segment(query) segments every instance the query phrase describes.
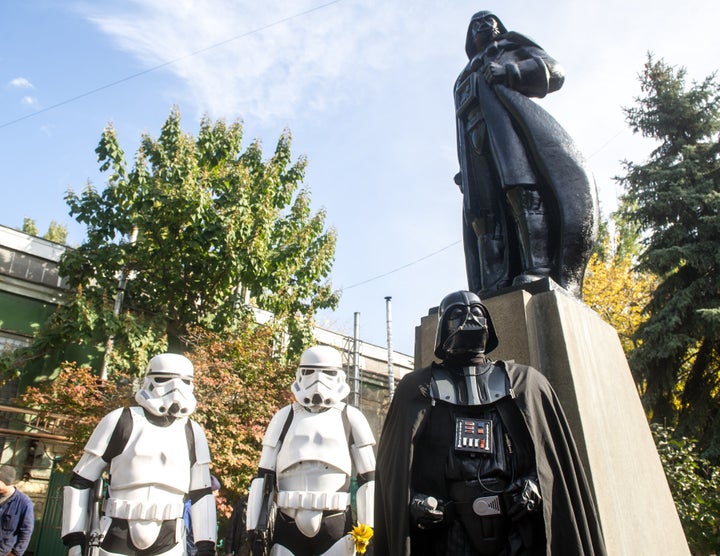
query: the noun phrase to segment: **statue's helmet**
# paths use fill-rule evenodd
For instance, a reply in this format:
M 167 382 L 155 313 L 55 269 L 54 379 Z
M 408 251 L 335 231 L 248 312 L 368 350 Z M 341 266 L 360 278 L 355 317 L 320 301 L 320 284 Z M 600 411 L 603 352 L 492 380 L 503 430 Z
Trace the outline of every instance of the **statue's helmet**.
M 442 301 L 438 309 L 438 322 L 434 354 L 442 360 L 449 358 L 471 358 L 476 355 L 489 353 L 497 347 L 498 339 L 488 310 L 475 293 L 468 291 L 458 291 L 447 295 Z
M 342 358 L 340 353 L 334 348 L 327 346 L 315 346 L 306 350 L 301 356 L 296 375 L 296 379 L 292 386 L 292 391 L 297 401 L 305 407 L 317 409 L 330 407 L 340 402 L 348 396 L 350 389 L 346 381 L 346 374 L 342 366 Z
M 473 26 L 475 22 L 478 22 L 486 18 L 491 17 L 497 22 L 497 26 L 501 35 L 507 33 L 507 29 L 496 15 L 492 11 L 484 10 L 473 15 L 469 24 L 466 37 L 465 50 L 469 58 L 473 58 L 473 56 L 477 54 L 473 34 Z
M 178 418 L 188 416 L 194 412 L 197 402 L 193 392 L 194 367 L 190 360 L 180 354 L 165 353 L 153 357 L 148 363 L 142 387 L 134 396 L 137 403 L 151 413 L 157 416 Z

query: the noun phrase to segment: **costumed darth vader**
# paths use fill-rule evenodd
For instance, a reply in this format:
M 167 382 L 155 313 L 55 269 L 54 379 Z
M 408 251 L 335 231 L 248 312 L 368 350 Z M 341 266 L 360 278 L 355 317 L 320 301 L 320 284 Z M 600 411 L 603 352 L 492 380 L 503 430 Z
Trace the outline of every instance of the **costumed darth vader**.
M 184 515 L 184 499 L 189 499 L 197 556 L 214 556 L 217 531 L 215 500 L 211 490 L 210 455 L 206 437 L 201 427 L 188 417 L 197 407 L 193 391 L 193 364 L 182 355 L 166 353 L 153 357 L 148 364 L 143 385 L 135 396 L 138 406 L 119 408 L 106 415 L 97 426 L 84 448 L 84 453 L 75 468 L 70 484 L 64 490 L 62 538 L 70 556 L 186 556 Z M 109 481 L 101 510 L 98 501 L 103 473 L 109 464 Z
M 296 400 L 293 404 L 283 407 L 273 417 L 265 433 L 257 478 L 252 481 L 248 498 L 247 525 L 254 554 L 269 552 L 270 556 L 349 556 L 365 550 L 372 534 L 375 457 L 373 449 L 375 442 L 370 426 L 361 411 L 343 402 L 350 391 L 339 352 L 330 346 L 313 346 L 302 354 L 292 390 Z M 356 504 L 358 525 L 353 527 L 350 486 L 353 472 L 357 478 Z M 273 523 L 273 506 L 278 509 Z
M 445 297 L 439 307 L 435 354 L 442 362 L 406 375 L 398 385 L 380 437 L 376 470 L 375 555 L 498 556 L 561 554 L 584 555 L 605 554 L 604 542 L 591 495 L 571 433 L 555 393 L 543 375 L 531 367 L 485 358 L 499 344 L 489 312 L 476 294 L 460 290 Z

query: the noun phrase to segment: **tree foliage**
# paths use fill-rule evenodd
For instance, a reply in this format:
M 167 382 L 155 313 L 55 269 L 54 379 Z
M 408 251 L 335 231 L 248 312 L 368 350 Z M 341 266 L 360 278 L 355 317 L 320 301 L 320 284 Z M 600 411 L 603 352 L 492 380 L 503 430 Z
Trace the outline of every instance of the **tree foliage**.
M 695 442 L 686 437 L 674 438 L 668 428 L 655 424 L 651 428 L 668 481 L 689 544 L 693 554 L 714 554 L 720 544 L 720 467 L 712 464 L 706 459 L 698 456 Z
M 638 345 L 634 337 L 636 331 L 645 318 L 643 309 L 649 300 L 655 281 L 654 276 L 636 271 L 634 260 L 622 233 L 618 233 L 613 246 L 606 235 L 602 246 L 593 254 L 587 266 L 583 286 L 583 298 L 586 304 L 617 331 L 623 349 L 626 354 Z
M 232 337 L 228 338 L 197 330 L 192 332 L 189 356 L 195 364 L 196 375 L 195 386 L 198 408 L 195 416 L 207 433 L 213 459 L 213 469 L 227 490 L 237 495 L 246 490 L 252 477 L 256 472 L 262 446 L 262 439 L 270 419 L 278 409 L 291 401 L 290 386 L 295 376 L 295 370 L 289 366 L 286 359 L 276 350 L 273 330 L 266 326 L 254 325 L 248 321 L 246 326 L 240 327 Z
M 50 241 L 64 245 L 67 241 L 68 233 L 67 227 L 51 219 L 47 232 L 42 237 Z M 26 216 L 23 221 L 22 231 L 30 235 L 39 236 L 39 232 L 35 220 L 34 220 Z
M 247 308 L 246 302 L 275 314 L 289 336 L 289 354 L 298 353 L 311 339 L 313 317 L 317 310 L 337 306 L 338 296 L 327 279 L 334 259 L 335 231 L 325 227 L 325 211 L 312 212 L 309 189 L 302 187 L 306 164 L 304 157 L 292 162 L 290 132 L 283 132 L 272 155 L 267 160 L 257 139 L 243 150 L 241 122 L 202 120 L 196 137 L 182 131 L 179 111 L 172 110 L 157 138 L 143 134 L 132 165 L 128 165 L 112 124 L 105 128 L 96 151 L 102 172 L 108 177 L 101 191 L 89 183 L 81 193 L 68 192 L 66 198 L 72 216 L 86 227 L 86 239 L 78 248 L 66 251 L 59 269 L 75 295 L 41 331 L 29 357 L 42 358 L 62 351 L 69 345 L 83 348 L 91 358 L 101 359 L 106 337 L 115 339 L 110 368 L 133 368 L 136 373 L 144 367 L 147 357 L 164 348 L 169 340 L 183 338 L 189 328 L 198 326 L 215 333 L 234 329 Z M 117 311 L 117 290 L 121 289 L 123 314 Z
M 226 497 L 233 500 L 246 491 L 250 480 L 256 472 L 264 433 L 270 419 L 278 409 L 290 401 L 290 386 L 294 377 L 294 369 L 289 366 L 285 357 L 276 349 L 275 332 L 270 326 L 256 324 L 247 316 L 232 335 L 221 336 L 198 328 L 189 330 L 189 356 L 195 367 L 194 392 L 198 402 L 193 418 L 201 424 L 207 436 L 212 458 L 212 473 L 219 477 Z M 60 467 L 68 471 L 76 464 L 92 431 L 103 416 L 118 407 L 137 405 L 133 395 L 139 383 L 129 369 L 117 370 L 102 382 L 88 367 L 66 362 L 55 380 L 46 380 L 37 386 L 28 388 L 16 401 L 17 405 L 68 416 L 66 433 L 72 443 Z
M 95 427 L 103 416 L 113 409 L 129 405 L 132 392 L 132 379 L 127 373 L 115 372 L 109 381 L 101 382 L 89 366 L 81 366 L 74 362 L 64 362 L 55 379 L 44 381 L 36 386 L 29 387 L 14 401 L 18 406 L 35 409 L 52 414 L 61 414 L 67 418 L 64 425 L 64 433 L 71 443 L 65 455 L 58 463 L 58 469 L 68 471 L 78 462 L 83 447 Z
M 656 275 L 659 281 L 645 309 L 648 318 L 640 324 L 636 336 L 637 346 L 630 354 L 631 367 L 643 390 L 643 401 L 653 421 L 677 427 L 680 434 L 696 438 L 707 456 L 720 459 L 720 431 L 714 425 L 720 411 L 720 351 L 720 141 L 720 86 L 713 76 L 687 87 L 685 69 L 676 69 L 649 56 L 640 80 L 642 94 L 633 107 L 625 109 L 627 120 L 635 132 L 655 140 L 657 145 L 643 164 L 624 161 L 626 174 L 618 180 L 624 188 L 621 204 L 622 217 L 636 227 L 643 240 L 637 269 Z

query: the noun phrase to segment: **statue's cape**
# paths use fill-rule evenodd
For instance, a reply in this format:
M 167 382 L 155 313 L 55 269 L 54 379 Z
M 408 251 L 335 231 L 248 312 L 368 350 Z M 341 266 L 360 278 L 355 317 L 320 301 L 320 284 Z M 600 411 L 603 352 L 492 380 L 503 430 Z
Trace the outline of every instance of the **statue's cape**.
M 594 180 L 584 158 L 570 136 L 560 124 L 536 102 L 524 94 L 499 84 L 489 86 L 481 76 L 476 91 L 483 115 L 496 169 L 505 189 L 534 183 L 541 189 L 554 229 L 552 235 L 560 243 L 553 248 L 557 258 L 553 265 L 559 270 L 555 281 L 578 296 L 585 265 L 591 254 L 597 230 L 598 214 L 597 198 Z M 536 58 L 539 67 L 545 66 L 544 51 L 534 41 L 518 33 L 508 32 L 499 37 L 494 45 L 503 53 L 503 62 L 524 62 Z M 460 84 L 467 80 L 471 72 L 466 67 L 455 85 L 456 95 Z M 542 96 L 549 91 L 542 93 L 538 90 L 533 96 Z
M 515 401 L 535 446 L 535 463 L 542 497 L 547 547 L 547 554 L 606 555 L 605 546 L 594 503 L 570 429 L 556 394 L 544 376 L 533 368 L 509 362 L 496 362 L 506 367 L 515 396 Z M 375 534 L 373 540 L 375 556 L 397 556 L 410 555 L 409 504 L 410 494 L 409 490 L 414 442 L 430 407 L 429 386 L 432 374 L 432 366 L 408 374 L 399 383 L 385 422 L 379 442 L 376 469 L 375 502 Z
M 560 124 L 546 111 L 535 102 L 524 95 L 502 85 L 494 85 L 494 90 L 498 99 L 506 109 L 516 131 L 522 138 L 533 161 L 533 168 L 539 175 L 542 186 L 548 189 L 556 203 L 551 208 L 559 218 L 561 244 L 558 250 L 561 285 L 566 287 L 580 280 L 584 272 L 584 266 L 593 247 L 591 238 L 595 237 L 598 215 L 597 199 L 594 181 L 583 157 L 570 136 Z M 494 131 L 489 127 L 488 131 L 491 135 Z

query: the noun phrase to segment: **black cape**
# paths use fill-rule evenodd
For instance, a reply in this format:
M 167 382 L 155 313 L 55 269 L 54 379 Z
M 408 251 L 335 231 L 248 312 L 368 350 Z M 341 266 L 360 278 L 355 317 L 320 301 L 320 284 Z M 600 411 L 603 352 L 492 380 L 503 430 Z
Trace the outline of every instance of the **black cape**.
M 570 429 L 556 394 L 545 377 L 534 368 L 509 362 L 497 361 L 506 368 L 515 397 L 515 401 L 524 419 L 535 447 L 536 468 L 541 490 L 547 544 L 546 553 L 554 555 L 606 555 L 605 544 L 593 500 Z M 410 526 L 409 521 L 410 473 L 413 462 L 414 441 L 430 406 L 429 387 L 433 366 L 409 373 L 399 383 L 384 424 L 378 447 L 375 492 L 375 534 L 373 540 L 374 556 L 401 556 L 410 554 Z
M 497 60 L 504 64 L 524 65 L 534 61 L 535 70 L 522 70 L 533 75 L 516 90 L 501 84 L 488 85 L 482 76 L 478 76 L 476 103 L 480 104 L 494 164 L 503 188 L 535 183 L 543 193 L 545 201 L 558 223 L 553 280 L 577 297 L 581 297 L 581 286 L 586 265 L 592 253 L 597 232 L 598 206 L 594 180 L 583 156 L 566 130 L 546 111 L 529 97 L 543 97 L 561 86 L 563 77 L 551 78 L 557 64 L 543 49 L 530 39 L 518 33 L 508 32 L 501 36 L 496 43 L 502 54 Z M 458 116 L 458 147 L 462 172 L 471 183 L 462 183 L 465 196 L 470 188 L 477 187 L 471 169 L 472 147 L 460 131 L 465 129 L 464 116 Z M 478 70 L 471 70 L 472 59 L 455 84 L 456 104 L 459 85 Z M 464 114 L 463 109 L 456 105 L 458 112 Z

